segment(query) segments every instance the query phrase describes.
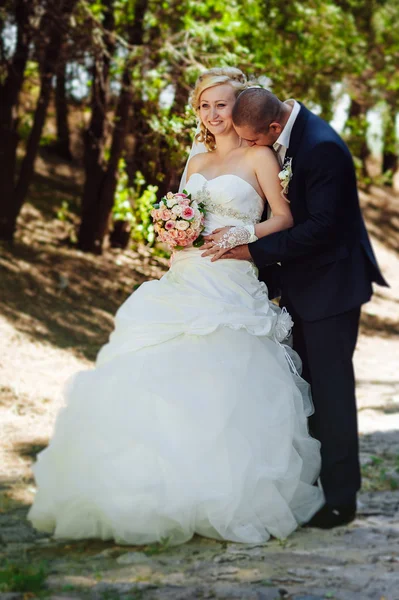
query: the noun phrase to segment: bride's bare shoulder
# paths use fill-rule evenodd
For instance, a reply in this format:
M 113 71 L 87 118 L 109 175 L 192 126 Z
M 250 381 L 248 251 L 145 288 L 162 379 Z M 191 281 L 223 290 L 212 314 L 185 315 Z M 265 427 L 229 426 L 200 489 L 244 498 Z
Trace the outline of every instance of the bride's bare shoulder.
M 259 146 L 255 145 L 247 148 L 248 155 L 252 160 L 253 158 L 257 159 L 276 160 L 276 153 L 271 147 L 267 146 Z
M 266 167 L 271 167 L 269 168 L 275 169 L 276 165 L 278 166 L 278 161 L 277 156 L 274 150 L 268 146 L 253 146 L 245 148 L 245 160 L 249 165 L 257 170 L 258 168 L 263 169 Z
M 206 163 L 210 153 L 208 152 L 204 152 L 197 154 L 190 159 L 188 165 L 189 163 L 189 168 L 196 167 Z
M 187 179 L 194 173 L 199 172 L 208 164 L 210 152 L 204 152 L 196 155 L 192 157 L 189 161 L 187 171 Z

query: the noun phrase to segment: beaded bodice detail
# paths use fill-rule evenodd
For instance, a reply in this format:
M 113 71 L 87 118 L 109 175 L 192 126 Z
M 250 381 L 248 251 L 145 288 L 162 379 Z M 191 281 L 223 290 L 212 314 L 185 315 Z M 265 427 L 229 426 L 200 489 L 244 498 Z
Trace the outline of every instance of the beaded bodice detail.
M 191 176 L 186 188 L 198 202 L 203 202 L 207 210 L 206 223 L 206 232 L 219 226 L 242 224 L 255 224 L 260 222 L 264 207 L 264 202 L 257 192 L 247 181 L 236 175 L 224 175 L 208 180 L 201 173 L 196 173 Z

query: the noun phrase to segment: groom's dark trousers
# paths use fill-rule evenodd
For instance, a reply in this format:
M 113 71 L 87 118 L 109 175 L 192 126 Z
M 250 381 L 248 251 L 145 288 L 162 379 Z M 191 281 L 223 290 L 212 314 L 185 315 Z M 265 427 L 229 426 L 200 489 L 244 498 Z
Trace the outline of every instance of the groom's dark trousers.
M 327 502 L 334 507 L 353 503 L 361 484 L 358 451 L 357 418 L 354 374 L 352 360 L 358 333 L 360 308 L 356 308 L 344 313 L 314 322 L 303 321 L 289 303 L 285 303 L 295 322 L 293 337 L 294 345 L 303 362 L 302 377 L 311 384 L 312 394 L 315 410 L 309 422 L 310 433 L 321 442 L 322 467 L 320 476 Z
M 285 159 L 292 158 L 292 176 L 289 186 L 288 195 L 295 225 L 290 229 L 272 234 L 249 245 L 251 255 L 260 272 L 260 278 L 276 290 L 279 286 L 281 294 L 281 304 L 286 306 L 294 319 L 293 346 L 303 360 L 303 377 L 311 383 L 315 412 L 310 421 L 310 431 L 321 443 L 322 465 L 321 480 L 328 505 L 337 506 L 354 503 L 361 482 L 358 454 L 358 440 L 354 376 L 352 360 L 357 338 L 361 305 L 369 300 L 372 294 L 372 281 L 382 285 L 387 285 L 378 267 L 364 224 L 359 205 L 355 173 L 352 158 L 346 145 L 328 124 L 302 106 L 293 127 Z

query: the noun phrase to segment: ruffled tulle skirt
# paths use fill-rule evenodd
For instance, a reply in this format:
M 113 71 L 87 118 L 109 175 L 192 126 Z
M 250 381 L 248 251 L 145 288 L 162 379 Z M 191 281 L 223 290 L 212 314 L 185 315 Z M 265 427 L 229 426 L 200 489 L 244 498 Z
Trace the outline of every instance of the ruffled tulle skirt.
M 244 542 L 264 542 L 272 535 L 283 539 L 315 513 L 323 503 L 323 492 L 314 484 L 320 469 L 320 444 L 308 435 L 307 416 L 312 411 L 306 383 L 293 373 L 286 356 L 287 348 L 278 343 L 280 310 L 268 303 L 266 286 L 259 283 L 251 263 L 231 261 L 210 264 L 194 251 L 180 254 L 170 270 L 161 280 L 142 285 L 117 312 L 115 330 L 101 351 L 95 369 L 78 373 L 66 386 L 66 404 L 58 416 L 50 446 L 40 454 L 34 468 L 38 491 L 28 517 L 36 528 L 67 539 L 91 538 L 114 539 L 119 543 L 144 544 L 168 538 L 170 543 L 183 543 L 195 533 L 214 538 Z M 298 364 L 296 355 L 290 357 Z

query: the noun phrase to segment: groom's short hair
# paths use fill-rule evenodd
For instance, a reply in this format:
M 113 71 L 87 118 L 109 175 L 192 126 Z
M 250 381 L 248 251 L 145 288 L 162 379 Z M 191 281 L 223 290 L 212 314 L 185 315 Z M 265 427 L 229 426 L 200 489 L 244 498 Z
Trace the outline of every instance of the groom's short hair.
M 260 88 L 249 88 L 240 93 L 234 105 L 232 115 L 233 123 L 239 127 L 249 126 L 257 133 L 267 133 L 269 126 L 272 122 L 278 122 L 283 114 L 282 103 L 276 96 L 266 89 Z

